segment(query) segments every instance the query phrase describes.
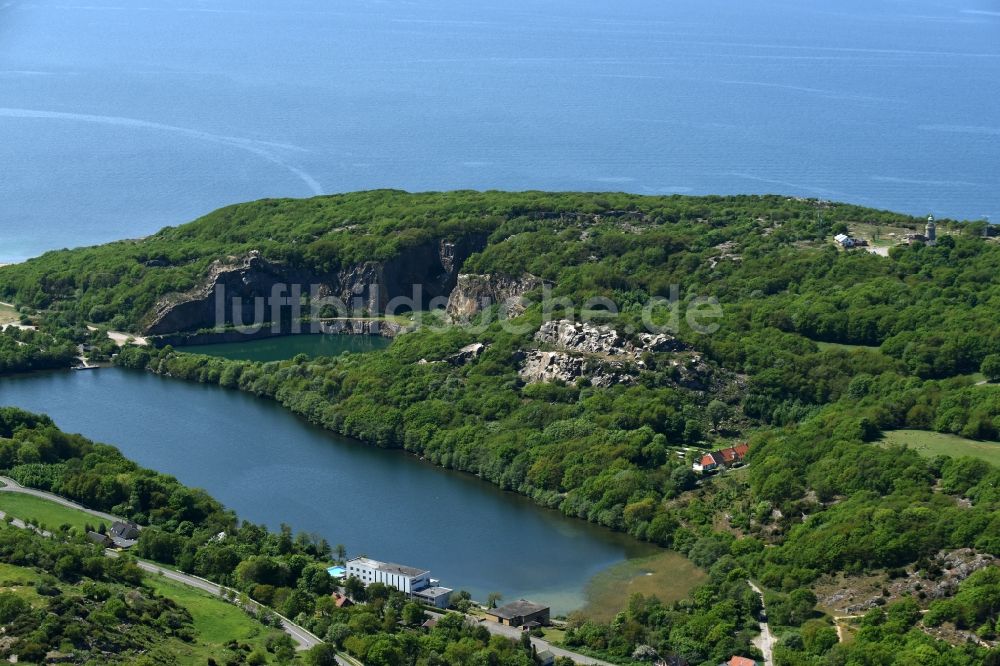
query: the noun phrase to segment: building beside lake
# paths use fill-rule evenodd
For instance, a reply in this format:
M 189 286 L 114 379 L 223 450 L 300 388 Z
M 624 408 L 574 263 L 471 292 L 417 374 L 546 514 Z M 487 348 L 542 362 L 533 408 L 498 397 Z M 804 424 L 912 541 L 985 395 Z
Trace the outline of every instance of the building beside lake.
M 522 599 L 497 608 L 486 611 L 487 618 L 494 622 L 508 626 L 528 629 L 549 624 L 551 608 Z
M 445 608 L 449 605 L 452 589 L 440 586 L 439 581 L 432 579 L 428 570 L 380 561 L 365 557 L 349 560 L 344 568 L 346 577 L 355 577 L 367 586 L 377 582 L 398 590 L 418 601 L 439 608 Z

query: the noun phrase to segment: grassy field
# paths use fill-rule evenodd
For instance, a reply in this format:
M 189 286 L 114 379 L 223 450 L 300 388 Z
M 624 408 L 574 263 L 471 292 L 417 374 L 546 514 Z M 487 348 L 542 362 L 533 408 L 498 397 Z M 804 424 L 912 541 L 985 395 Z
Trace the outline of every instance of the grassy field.
M 210 656 L 222 663 L 220 656 L 227 654 L 225 645 L 234 639 L 255 649 L 263 647 L 268 637 L 281 635 L 280 630 L 265 627 L 238 608 L 216 597 L 159 576 L 150 575 L 145 579 L 157 593 L 172 599 L 191 613 L 198 638 L 194 644 L 179 644 L 174 652 L 180 664 L 205 664 Z
M 686 558 L 672 551 L 664 551 L 653 556 L 625 561 L 599 574 L 588 583 L 585 591 L 588 602 L 581 611 L 586 617 L 605 622 L 612 620 L 617 613 L 627 605 L 628 598 L 636 592 L 648 596 L 654 595 L 665 603 L 670 603 L 687 597 L 693 588 L 704 580 L 705 574 Z
M 820 351 L 835 350 L 844 350 L 848 351 L 857 350 L 879 351 L 879 347 L 872 346 L 856 345 L 816 341 L 817 346 L 819 347 Z
M 32 569 L 12 565 L 0 562 L 0 592 L 11 592 L 29 602 L 34 606 L 40 606 L 43 598 L 39 596 L 35 590 L 35 585 L 42 580 L 42 576 Z
M 868 240 L 870 244 L 878 246 L 891 246 L 903 241 L 907 234 L 914 233 L 915 230 L 902 227 L 883 225 L 875 225 L 867 223 L 848 223 L 849 235 L 856 238 L 862 238 Z M 922 227 L 918 233 L 923 233 Z M 875 240 L 877 236 L 879 240 Z
M 50 530 L 56 529 L 62 525 L 67 524 L 82 531 L 87 524 L 96 528 L 102 521 L 109 527 L 106 522 L 79 510 L 69 508 L 41 498 L 24 494 L 8 492 L 0 492 L 0 510 L 11 516 L 27 521 L 32 520 Z
M 0 326 L 11 323 L 18 323 L 20 315 L 14 308 L 8 305 L 0 304 Z
M 566 634 L 565 629 L 550 626 L 542 629 L 544 641 L 545 640 L 553 644 L 560 645 L 564 642 Z
M 992 464 L 1000 466 L 1000 443 L 976 441 L 949 434 L 916 430 L 898 430 L 885 432 L 882 442 L 888 445 L 904 445 L 927 457 L 932 457 L 937 455 L 960 456 L 970 456 L 982 459 Z

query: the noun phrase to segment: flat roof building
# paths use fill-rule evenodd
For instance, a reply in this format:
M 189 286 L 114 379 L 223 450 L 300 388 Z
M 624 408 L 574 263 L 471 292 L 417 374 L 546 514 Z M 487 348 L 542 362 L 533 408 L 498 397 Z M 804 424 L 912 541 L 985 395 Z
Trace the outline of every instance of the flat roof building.
M 540 625 L 548 625 L 550 618 L 550 608 L 545 606 L 522 599 L 498 608 L 487 610 L 486 614 L 490 620 L 505 625 L 515 627 L 536 623 Z
M 345 566 L 345 576 L 357 578 L 367 586 L 377 582 L 398 590 L 419 601 L 440 608 L 446 608 L 450 601 L 451 589 L 438 586 L 437 581 L 430 578 L 430 571 L 413 567 L 388 562 L 384 562 L 365 557 L 360 557 L 348 561 Z

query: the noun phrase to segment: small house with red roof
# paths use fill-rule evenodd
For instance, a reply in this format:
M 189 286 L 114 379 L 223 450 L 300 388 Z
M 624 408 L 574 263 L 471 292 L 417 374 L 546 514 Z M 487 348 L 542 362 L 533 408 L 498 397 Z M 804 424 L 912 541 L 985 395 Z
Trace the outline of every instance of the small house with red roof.
M 692 469 L 697 472 L 710 472 L 720 469 L 736 467 L 742 464 L 749 451 L 749 445 L 746 443 L 741 443 L 734 446 L 704 454 L 696 461 L 692 464 Z
M 733 656 L 729 661 L 719 665 L 722 666 L 758 666 L 758 662 L 748 658 L 740 656 Z
M 337 608 L 342 608 L 352 606 L 353 602 L 345 595 L 338 592 L 334 592 L 331 596 Z

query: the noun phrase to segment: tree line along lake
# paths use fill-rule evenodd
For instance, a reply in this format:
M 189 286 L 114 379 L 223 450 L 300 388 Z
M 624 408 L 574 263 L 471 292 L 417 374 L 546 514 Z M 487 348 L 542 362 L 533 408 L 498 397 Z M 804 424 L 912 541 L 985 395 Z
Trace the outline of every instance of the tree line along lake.
M 678 599 L 699 579 L 696 569 L 682 556 L 639 542 L 630 537 L 539 507 L 529 500 L 467 475 L 433 466 L 399 450 L 382 450 L 337 436 L 304 421 L 273 402 L 236 391 L 170 379 L 119 367 L 85 372 L 48 372 L 0 379 L 0 403 L 49 414 L 62 429 L 117 446 L 128 457 L 145 466 L 174 476 L 187 485 L 204 488 L 243 518 L 275 528 L 284 523 L 346 546 L 349 556 L 364 555 L 430 569 L 447 586 L 470 591 L 477 600 L 497 591 L 510 600 L 523 597 L 550 604 L 554 613 L 567 613 L 595 601 L 606 614 L 606 605 L 623 602 L 633 580 L 647 594 L 651 583 L 662 584 L 661 597 Z M 317 349 L 350 351 L 381 343 L 344 336 L 299 336 L 207 347 L 214 354 L 269 360 Z M 590 589 L 599 599 L 587 599 Z

